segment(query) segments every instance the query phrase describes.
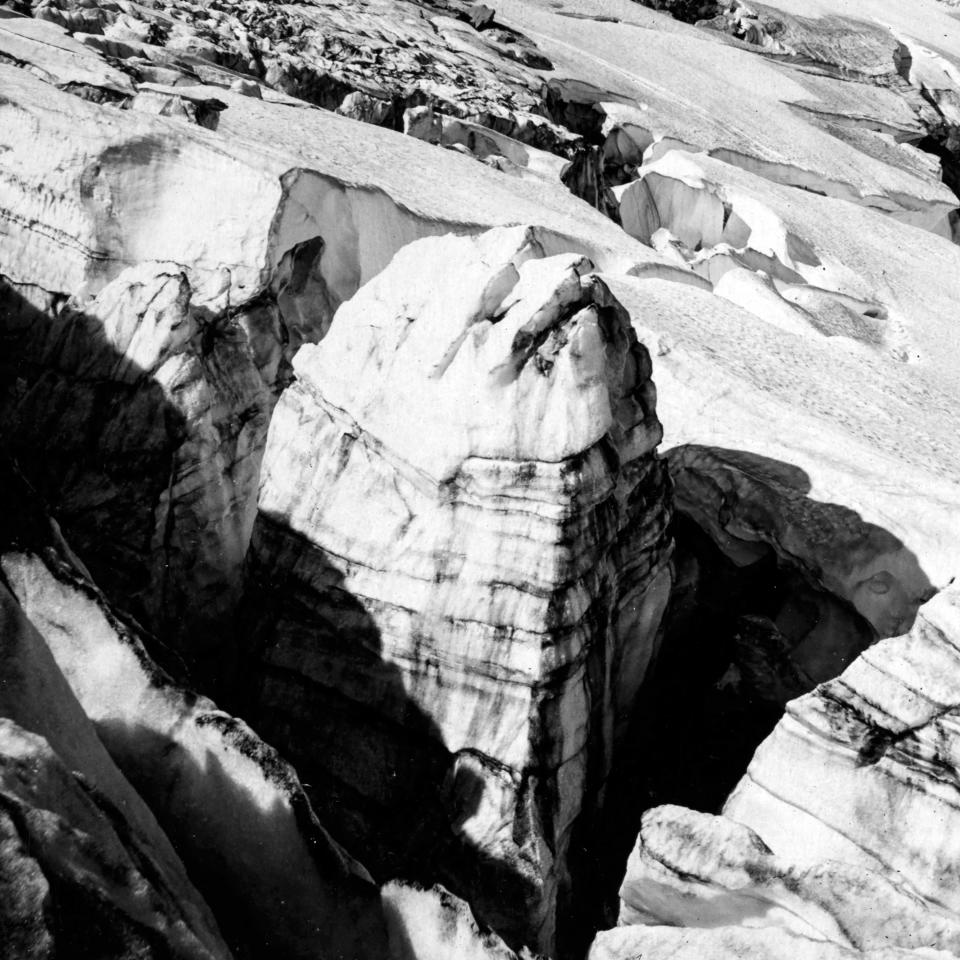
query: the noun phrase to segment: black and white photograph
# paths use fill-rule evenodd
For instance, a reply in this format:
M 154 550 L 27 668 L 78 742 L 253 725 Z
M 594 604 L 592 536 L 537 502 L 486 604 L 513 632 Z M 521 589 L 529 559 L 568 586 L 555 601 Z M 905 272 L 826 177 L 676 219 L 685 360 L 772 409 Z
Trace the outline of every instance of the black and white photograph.
M 960 0 L 0 0 L 0 960 L 960 960 Z

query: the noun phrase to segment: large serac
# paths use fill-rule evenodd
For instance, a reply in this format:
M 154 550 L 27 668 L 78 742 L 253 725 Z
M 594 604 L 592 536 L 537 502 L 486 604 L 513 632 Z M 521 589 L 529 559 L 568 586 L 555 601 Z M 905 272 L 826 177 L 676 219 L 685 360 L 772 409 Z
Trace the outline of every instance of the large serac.
M 298 763 L 324 818 L 376 872 L 441 877 L 511 940 L 551 951 L 571 892 L 570 854 L 598 808 L 618 739 L 652 655 L 671 580 L 664 468 L 655 451 L 661 436 L 649 358 L 622 308 L 580 255 L 545 256 L 536 230 L 496 229 L 476 238 L 427 239 L 410 245 L 338 312 L 326 339 L 295 356 L 295 382 L 282 394 L 270 430 L 246 589 L 256 721 Z

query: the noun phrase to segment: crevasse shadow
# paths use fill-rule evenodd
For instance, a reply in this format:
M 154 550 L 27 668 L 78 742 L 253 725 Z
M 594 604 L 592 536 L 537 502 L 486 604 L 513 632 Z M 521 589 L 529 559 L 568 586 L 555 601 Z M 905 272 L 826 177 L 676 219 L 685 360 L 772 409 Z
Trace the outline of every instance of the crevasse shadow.
M 305 795 L 291 808 L 277 796 L 268 800 L 224 761 L 228 754 L 207 747 L 198 755 L 189 745 L 148 726 L 116 721 L 98 724 L 98 734 L 140 794 L 150 804 L 219 922 L 223 935 L 237 960 L 265 960 L 278 956 L 306 960 L 324 953 L 349 960 L 381 960 L 386 951 L 386 933 L 378 892 L 373 885 L 346 869 L 315 818 Z M 278 794 L 285 792 L 280 784 L 272 789 Z
M 197 307 L 188 276 L 174 264 L 132 269 L 128 282 L 105 288 L 95 306 L 84 308 L 32 285 L 15 286 L 0 276 L 0 442 L 53 511 L 70 542 L 109 597 L 183 655 L 207 690 L 219 696 L 231 681 L 232 636 L 225 627 L 234 610 L 254 502 L 259 457 L 267 427 L 269 399 L 251 357 L 241 323 Z
M 149 558 L 153 550 L 154 510 L 171 476 L 175 452 L 183 440 L 187 426 L 181 413 L 168 402 L 160 385 L 110 344 L 99 321 L 67 306 L 62 296 L 47 295 L 35 287 L 18 288 L 0 275 L 0 447 L 17 465 L 35 491 L 48 506 L 68 540 L 106 593 L 139 621 L 150 622 L 139 599 L 163 585 L 151 583 Z
M 755 751 L 780 719 L 787 701 L 840 674 L 861 652 L 882 636 L 909 631 L 920 605 L 935 592 L 917 557 L 890 531 L 867 521 L 849 507 L 812 498 L 810 476 L 798 466 L 742 450 L 688 445 L 668 451 L 667 458 L 675 489 L 674 539 L 676 580 L 658 656 L 637 699 L 628 739 L 634 754 L 614 772 L 608 795 L 608 822 L 614 831 L 608 843 L 608 903 L 616 903 L 616 889 L 645 810 L 668 802 L 715 814 L 744 773 Z
M 176 452 L 187 431 L 183 416 L 167 399 L 161 386 L 111 345 L 96 318 L 65 307 L 62 298 L 46 297 L 32 301 L 36 288 L 20 290 L 0 278 L 0 484 L 7 508 L 0 523 L 0 548 L 41 556 L 51 572 L 88 597 L 100 594 L 86 578 L 88 572 L 106 585 L 117 644 L 144 642 L 151 656 L 180 682 L 186 682 L 187 667 L 136 622 L 144 615 L 135 598 L 163 588 L 149 576 L 156 504 L 170 478 Z M 305 798 L 297 814 L 301 836 L 294 841 L 289 806 L 268 800 L 209 748 L 192 755 L 175 735 L 125 715 L 98 723 L 98 734 L 117 764 L 143 796 L 174 845 L 239 958 L 278 957 L 279 933 L 318 914 L 269 902 L 270 893 L 284 888 L 271 880 L 270 863 L 293 843 L 303 856 L 320 856 L 326 848 Z M 380 957 L 376 931 L 370 932 L 368 953 L 354 946 L 367 918 L 376 926 L 380 908 L 375 889 L 357 890 L 355 879 L 335 863 L 319 863 L 317 875 L 328 878 L 327 898 L 345 918 L 341 956 Z M 52 539 L 48 510 L 82 559 L 84 569 Z M 242 909 L 252 878 L 259 878 L 267 892 L 256 910 Z M 285 765 L 277 757 L 264 771 L 282 777 Z M 318 943 L 337 943 L 338 931 L 327 929 Z M 302 884 L 304 895 L 318 891 L 316 878 Z M 183 709 L 189 709 L 197 696 L 183 690 Z M 289 866 L 273 864 L 275 881 Z M 124 703 L 126 691 L 118 691 L 118 703 Z
M 678 513 L 695 521 L 739 567 L 744 568 L 765 552 L 772 552 L 780 569 L 793 571 L 816 591 L 824 592 L 852 608 L 867 621 L 878 638 L 909 632 L 920 606 L 936 592 L 916 556 L 893 532 L 865 519 L 850 507 L 813 498 L 811 480 L 802 468 L 751 452 L 690 444 L 675 448 L 666 455 L 675 485 Z M 821 664 L 820 675 L 810 674 L 821 683 L 836 665 Z M 832 638 L 819 637 L 822 647 L 835 646 L 839 639 L 835 631 Z M 853 651 L 841 650 L 849 663 Z M 786 632 L 797 635 L 794 625 Z
M 398 877 L 428 886 L 438 882 L 469 902 L 478 918 L 515 947 L 530 940 L 527 905 L 534 902 L 538 889 L 511 866 L 466 840 L 455 827 L 474 813 L 485 788 L 479 775 L 461 767 L 453 774 L 454 759 L 431 716 L 407 694 L 400 668 L 385 658 L 380 629 L 362 601 L 348 590 L 339 562 L 278 517 L 259 514 L 248 564 L 241 628 L 246 638 L 246 710 L 259 731 L 295 764 L 322 822 L 369 868 L 379 882 Z
M 11 591 L 30 611 L 64 674 L 71 682 L 108 753 L 150 809 L 215 916 L 237 960 L 264 960 L 271 957 L 312 960 L 320 953 L 359 960 L 381 960 L 387 948 L 379 891 L 320 826 L 292 768 L 242 722 L 217 710 L 211 702 L 177 685 L 143 653 L 141 629 L 106 601 L 67 546 L 22 477 L 0 457 L 0 478 L 10 510 L 0 516 L 0 556 L 4 574 L 12 575 Z M 130 834 L 126 819 L 119 813 L 111 819 L 135 852 L 144 838 Z M 139 865 L 154 882 L 163 884 L 146 856 Z M 88 675 L 90 663 L 104 665 L 96 677 Z

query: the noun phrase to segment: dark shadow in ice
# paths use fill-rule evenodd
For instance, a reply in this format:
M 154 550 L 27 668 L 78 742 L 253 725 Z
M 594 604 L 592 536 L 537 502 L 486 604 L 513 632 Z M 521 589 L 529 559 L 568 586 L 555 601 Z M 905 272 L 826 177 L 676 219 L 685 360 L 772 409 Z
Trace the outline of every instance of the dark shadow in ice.
M 103 590 L 139 621 L 150 622 L 141 599 L 163 589 L 163 583 L 151 582 L 150 558 L 153 553 L 156 505 L 170 479 L 176 450 L 182 443 L 187 429 L 182 414 L 169 403 L 160 385 L 110 344 L 99 320 L 67 305 L 66 298 L 29 285 L 16 286 L 0 275 L 0 449 L 15 463 L 57 521 L 67 539 Z
M 247 638 L 248 711 L 254 726 L 295 764 L 322 822 L 369 868 L 378 881 L 399 878 L 428 886 L 439 882 L 470 903 L 479 921 L 491 927 L 514 947 L 531 939 L 528 921 L 538 889 L 508 864 L 474 846 L 456 828 L 476 811 L 484 790 L 484 779 L 467 764 L 456 764 L 432 718 L 406 693 L 401 669 L 383 656 L 381 632 L 367 608 L 376 602 L 353 595 L 345 585 L 342 562 L 277 518 L 261 513 L 256 522 L 248 563 L 242 629 Z
M 172 683 L 169 676 L 143 653 L 143 630 L 109 603 L 90 580 L 20 473 L 0 454 L 0 483 L 6 508 L 0 516 L 0 548 L 6 571 L 40 560 L 52 580 L 50 588 L 30 573 L 20 587 L 28 603 L 58 627 L 57 658 L 68 677 L 87 663 L 106 663 L 111 685 L 94 692 L 95 703 L 86 702 L 98 736 L 108 753 L 149 807 L 212 911 L 237 960 L 267 960 L 274 957 L 307 960 L 323 955 L 382 960 L 387 946 L 379 891 L 321 827 L 293 769 L 241 721 L 218 711 L 210 701 Z M 142 873 L 156 886 L 166 882 L 152 869 L 151 850 L 137 856 L 144 839 L 131 831 L 123 815 L 111 819 Z M 52 583 L 66 587 L 66 600 Z
M 153 378 L 110 345 L 100 321 L 35 288 L 14 286 L 0 278 L 0 482 L 5 508 L 0 519 L 0 549 L 40 557 L 52 575 L 103 608 L 118 646 L 130 645 L 145 672 L 142 681 L 174 716 L 200 702 L 188 689 L 173 692 L 164 670 L 183 682 L 187 671 L 182 661 L 137 625 L 142 611 L 126 601 L 163 588 L 149 578 L 155 506 L 169 480 L 176 451 L 186 435 L 184 419 Z M 334 955 L 380 960 L 385 948 L 382 913 L 377 888 L 353 874 L 314 816 L 292 769 L 237 721 L 216 711 L 202 714 L 200 726 L 217 727 L 195 734 L 192 721 L 165 730 L 162 709 L 153 726 L 128 719 L 101 721 L 96 730 L 113 759 L 146 800 L 186 866 L 239 960 L 316 955 L 320 946 L 335 945 Z M 343 915 L 343 928 L 319 930 L 315 944 L 298 954 L 289 949 L 292 931 L 322 914 L 323 905 L 299 910 L 289 904 L 299 889 L 316 894 L 325 884 L 330 916 Z M 306 852 L 318 865 L 314 878 L 288 876 L 289 865 Z M 114 606 L 93 586 L 87 575 L 104 583 Z M 70 553 L 50 517 L 83 560 Z M 262 768 L 266 783 L 250 770 L 250 761 Z M 162 670 L 142 656 L 141 641 Z M 287 889 L 287 904 L 272 902 Z
M 275 957 L 306 960 L 319 956 L 345 957 L 354 960 L 381 960 L 386 954 L 386 928 L 378 888 L 353 869 L 317 819 L 291 768 L 237 720 L 220 713 L 201 714 L 197 727 L 217 727 L 207 746 L 188 731 L 162 731 L 145 725 L 111 722 L 97 724 L 98 733 L 122 770 L 153 811 L 215 915 L 227 943 L 237 960 L 270 960 Z M 264 780 L 244 769 L 241 752 L 263 769 Z
M 880 636 L 908 632 L 920 605 L 935 592 L 915 555 L 896 536 L 843 505 L 814 500 L 808 473 L 794 465 L 748 452 L 689 445 L 669 451 L 667 457 L 676 492 L 674 524 L 676 580 L 658 657 L 639 694 L 628 740 L 633 756 L 615 770 L 608 792 L 607 819 L 613 834 L 600 846 L 609 851 L 607 909 L 616 904 L 616 890 L 645 809 L 670 802 L 706 812 L 718 812 L 747 767 L 755 751 L 782 716 L 785 703 L 837 675 Z M 826 588 L 843 580 L 847 596 Z M 755 540 L 746 539 L 745 530 L 755 531 Z

